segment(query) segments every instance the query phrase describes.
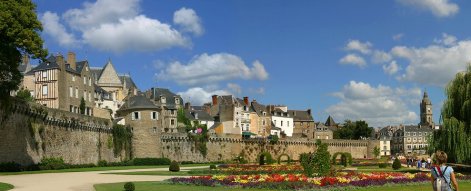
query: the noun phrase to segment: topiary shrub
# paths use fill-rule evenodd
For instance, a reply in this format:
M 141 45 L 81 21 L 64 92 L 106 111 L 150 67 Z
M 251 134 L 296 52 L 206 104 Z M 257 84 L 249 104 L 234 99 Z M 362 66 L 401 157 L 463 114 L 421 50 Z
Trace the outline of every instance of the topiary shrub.
M 211 164 L 209 168 L 212 170 L 216 169 L 216 165 L 212 164 Z
M 124 184 L 124 190 L 127 191 L 135 191 L 135 186 L 133 182 L 128 182 Z
M 379 168 L 386 168 L 390 165 L 388 163 L 379 163 Z
M 169 171 L 174 172 L 179 172 L 180 170 L 180 168 L 178 162 L 174 161 L 172 161 L 169 167 Z
M 104 167 L 108 166 L 108 162 L 105 160 L 102 160 L 98 161 L 98 166 L 100 167 Z
M 265 151 L 260 154 L 258 158 L 259 158 L 259 165 L 272 164 L 275 162 L 272 157 L 272 155 L 268 152 Z
M 392 168 L 395 170 L 397 170 L 401 168 L 401 163 L 399 159 L 397 158 L 396 158 L 393 163 Z
M 67 168 L 67 164 L 65 164 L 64 160 L 60 157 L 56 158 L 53 157 L 49 158 L 45 158 L 41 159 L 41 161 L 38 165 L 41 170 L 54 170 L 63 169 Z

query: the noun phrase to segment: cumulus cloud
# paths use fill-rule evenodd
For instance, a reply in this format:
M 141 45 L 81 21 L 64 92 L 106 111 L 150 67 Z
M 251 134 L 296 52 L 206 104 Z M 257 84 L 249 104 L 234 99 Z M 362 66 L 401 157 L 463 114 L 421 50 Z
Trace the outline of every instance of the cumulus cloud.
M 48 11 L 43 14 L 42 15 L 40 19 L 43 25 L 44 29 L 44 33 L 48 34 L 54 38 L 61 46 L 68 47 L 78 46 L 79 44 L 78 40 L 75 37 L 72 33 L 68 33 L 63 25 L 59 22 L 60 20 L 59 16 L 55 13 L 53 13 Z
M 201 23 L 201 19 L 197 16 L 196 12 L 192 9 L 187 8 L 183 7 L 175 12 L 174 14 L 173 21 L 175 24 L 180 26 L 184 32 L 190 32 L 198 36 L 203 34 L 204 30 Z
M 191 47 L 191 39 L 187 37 L 171 25 L 141 14 L 139 0 L 122 0 L 118 1 L 110 0 L 98 0 L 95 2 L 87 2 L 83 3 L 81 8 L 69 9 L 62 14 L 62 18 L 67 25 L 60 24 L 58 19 L 55 25 L 44 25 L 44 32 L 59 41 L 67 41 L 57 34 L 58 23 L 63 28 L 62 31 L 66 31 L 66 27 L 70 28 L 76 35 L 81 37 L 80 41 L 85 44 L 98 49 L 115 52 L 130 51 L 155 51 L 168 48 L 177 47 Z M 191 9 L 183 8 L 175 13 L 178 22 L 175 22 L 186 32 L 193 32 L 194 34 L 201 35 L 203 31 L 200 20 L 195 11 Z M 58 33 L 62 35 L 67 33 Z
M 373 63 L 384 63 L 388 62 L 392 60 L 392 56 L 390 54 L 383 51 L 377 50 L 376 49 L 373 53 L 373 54 L 371 59 Z
M 357 51 L 363 54 L 368 54 L 372 51 L 370 49 L 372 46 L 373 45 L 369 42 L 362 42 L 358 40 L 349 40 L 345 48 L 345 50 L 352 51 Z
M 456 45 L 457 38 L 455 36 L 444 33 L 443 34 L 441 39 L 435 39 L 434 42 L 438 44 L 443 44 L 441 45 L 449 46 Z
M 417 122 L 418 117 L 416 113 L 407 107 L 407 100 L 416 100 L 420 99 L 420 89 L 414 88 L 410 89 L 398 88 L 392 88 L 388 86 L 380 85 L 376 87 L 370 85 L 370 84 L 362 82 L 350 81 L 349 84 L 345 85 L 341 91 L 332 94 L 340 99 L 340 102 L 327 108 L 326 111 L 335 118 L 342 120 L 348 119 L 353 120 L 366 120 L 370 126 L 376 127 L 394 124 L 409 124 Z
M 452 3 L 451 0 L 396 0 L 401 4 L 406 6 L 410 6 L 424 10 L 430 11 L 437 17 L 447 17 L 455 15 L 459 11 L 459 7 L 456 3 Z
M 242 93 L 242 89 L 240 85 L 233 83 L 228 83 L 227 86 L 228 89 L 236 95 L 240 95 Z
M 104 50 L 108 50 L 118 52 L 125 50 L 138 50 L 142 51 L 151 50 L 158 50 L 175 46 L 179 46 L 183 47 L 188 46 L 188 41 L 177 31 L 170 26 L 162 23 L 157 20 L 148 18 L 141 15 L 130 19 L 122 19 L 117 23 L 113 23 L 103 24 L 99 27 L 88 30 L 83 33 L 83 37 L 85 41 L 94 47 Z
M 195 88 L 191 88 L 184 92 L 180 92 L 176 93 L 183 96 L 181 97 L 190 101 L 192 105 L 202 105 L 211 101 L 211 96 L 214 95 L 231 95 L 230 91 L 224 90 L 217 90 L 209 91 L 204 89 L 200 87 L 193 87 Z
M 355 65 L 361 67 L 365 67 L 366 65 L 366 61 L 361 56 L 354 54 L 348 54 L 339 60 L 340 63 L 342 64 L 346 64 Z
M 401 69 L 399 65 L 398 65 L 396 61 L 393 61 L 391 62 L 387 65 L 383 65 L 383 71 L 387 74 L 391 75 L 395 74 Z
M 249 80 L 253 79 L 258 80 L 264 80 L 268 79 L 268 75 L 263 64 L 258 61 L 253 62 L 251 69 L 239 56 L 227 53 L 220 53 L 209 55 L 205 53 L 196 56 L 185 65 L 178 61 L 168 64 L 166 68 L 161 71 L 157 75 L 157 79 L 164 80 L 171 80 L 181 85 L 195 86 L 200 85 L 217 84 L 218 82 L 236 79 L 240 79 Z

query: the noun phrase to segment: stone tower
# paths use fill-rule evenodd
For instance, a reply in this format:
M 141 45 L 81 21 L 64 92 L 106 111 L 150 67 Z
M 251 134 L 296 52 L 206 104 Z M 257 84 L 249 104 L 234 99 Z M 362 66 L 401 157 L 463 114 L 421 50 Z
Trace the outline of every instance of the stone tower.
M 420 104 L 420 122 L 419 126 L 427 126 L 432 127 L 434 126 L 432 108 L 432 104 L 430 100 L 426 91 L 424 91 L 424 93 L 422 101 Z

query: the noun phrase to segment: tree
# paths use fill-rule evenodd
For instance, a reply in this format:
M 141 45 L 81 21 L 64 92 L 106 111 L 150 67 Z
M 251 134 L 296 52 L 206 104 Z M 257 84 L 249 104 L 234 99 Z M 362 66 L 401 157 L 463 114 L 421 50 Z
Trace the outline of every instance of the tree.
M 346 120 L 343 127 L 334 132 L 334 138 L 337 139 L 359 139 L 363 137 L 370 137 L 373 130 L 372 128 L 368 127 L 368 125 L 365 121 L 361 120 L 353 122 L 349 120 Z
M 316 144 L 318 148 L 313 158 L 313 162 L 315 165 L 316 169 L 320 176 L 324 176 L 327 175 L 330 171 L 331 167 L 330 154 L 328 150 L 328 146 L 327 143 L 321 143 L 321 141 L 319 139 Z
M 445 93 L 447 97 L 443 105 L 441 112 L 440 122 L 442 126 L 440 129 L 434 132 L 432 137 L 429 141 L 430 151 L 443 150 L 447 152 L 449 162 L 462 163 L 471 163 L 471 65 L 468 65 L 467 70 L 456 74 L 455 79 L 449 82 L 449 83 L 445 89 Z
M 380 154 L 380 150 L 379 147 L 375 146 L 373 150 L 373 154 L 375 155 L 375 159 L 376 157 L 377 159 Z
M 23 54 L 44 60 L 48 53 L 46 49 L 43 49 L 43 41 L 38 33 L 42 30 L 42 26 L 35 13 L 36 5 L 31 2 L 31 0 L 3 0 L 0 4 L 0 76 L 0 100 L 3 100 L 9 96 L 10 91 L 17 90 L 22 78 L 22 76 L 18 69 L 21 58 Z
M 85 103 L 85 99 L 82 97 L 81 99 L 79 109 L 80 107 L 80 112 L 81 114 L 85 114 L 86 104 Z
M 29 102 L 33 101 L 34 99 L 31 95 L 30 91 L 26 89 L 22 89 L 17 92 L 16 97 L 22 100 Z
M 397 170 L 401 168 L 401 163 L 399 159 L 397 158 L 395 158 L 394 162 L 393 160 L 392 168 L 395 170 Z

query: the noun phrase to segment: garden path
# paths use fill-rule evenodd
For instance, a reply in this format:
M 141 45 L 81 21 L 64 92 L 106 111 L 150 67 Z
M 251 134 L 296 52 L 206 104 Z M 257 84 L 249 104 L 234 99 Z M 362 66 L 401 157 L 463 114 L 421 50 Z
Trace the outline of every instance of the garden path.
M 140 169 L 118 170 L 100 171 L 78 172 L 56 173 L 28 174 L 0 176 L 0 182 L 8 183 L 14 185 L 15 188 L 10 191 L 94 191 L 93 185 L 103 183 L 111 183 L 133 181 L 161 181 L 174 177 L 172 176 L 162 176 L 140 175 L 127 175 L 105 174 L 101 173 L 133 172 L 140 171 L 168 171 L 168 168 L 154 168 L 150 169 Z M 199 166 L 197 167 L 181 167 L 181 170 L 185 170 L 201 168 L 209 168 L 206 166 Z

